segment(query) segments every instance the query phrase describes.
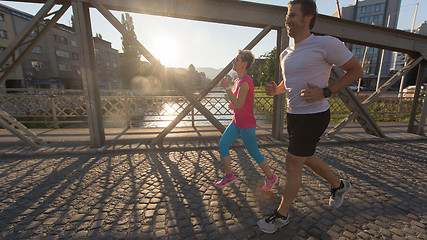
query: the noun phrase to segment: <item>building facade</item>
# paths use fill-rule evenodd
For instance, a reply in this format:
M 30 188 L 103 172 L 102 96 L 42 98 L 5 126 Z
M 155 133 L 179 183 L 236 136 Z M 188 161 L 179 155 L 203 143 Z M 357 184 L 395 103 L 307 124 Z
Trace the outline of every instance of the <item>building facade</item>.
M 106 41 L 99 37 L 94 37 L 95 51 L 96 58 L 97 64 L 97 68 L 99 79 L 99 85 L 101 89 L 122 89 L 122 82 L 120 77 L 121 75 L 119 65 L 119 55 L 118 50 L 111 48 L 111 42 Z
M 16 34 L 14 27 L 13 18 L 14 14 L 15 15 L 19 13 L 1 5 L 0 5 L 0 54 L 11 44 L 12 44 L 15 38 Z M 23 80 L 24 76 L 23 75 L 22 67 L 18 66 L 9 77 L 8 84 L 7 82 L 9 88 L 20 88 L 25 87 Z M 12 63 L 10 62 L 5 64 L 7 65 Z M 0 69 L 3 70 L 3 66 L 1 66 Z
M 341 18 L 368 24 L 396 29 L 400 10 L 401 0 L 367 0 L 363 1 L 359 0 L 355 4 L 341 8 Z M 382 49 L 373 48 L 354 44 L 347 45 L 361 64 L 363 61 L 363 68 L 365 75 L 378 76 L 382 58 L 381 76 L 385 77 L 389 75 L 391 69 L 394 69 L 395 61 L 395 55 L 390 51 L 384 51 L 384 55 Z M 334 16 L 338 16 L 338 13 L 334 13 Z
M 82 89 L 82 79 L 81 75 L 79 50 L 75 30 L 71 27 L 57 23 L 49 32 L 27 56 L 16 70 L 18 75 L 8 78 L 4 87 L 37 88 L 64 89 Z M 112 48 L 110 42 L 95 37 L 94 41 L 99 77 L 99 83 L 100 89 L 116 89 L 121 88 L 118 50 Z M 11 20 L 7 27 L 11 28 L 4 31 L 10 31 L 16 35 L 26 26 L 33 16 L 15 9 L 0 4 L 0 10 L 6 9 L 0 13 L 9 12 Z M 7 47 L 13 39 L 4 43 L 0 39 L 0 47 Z M 17 50 L 23 52 L 25 45 Z M 31 34 L 29 38 L 35 37 L 35 34 Z M 2 29 L 1 20 L 0 22 L 0 30 Z

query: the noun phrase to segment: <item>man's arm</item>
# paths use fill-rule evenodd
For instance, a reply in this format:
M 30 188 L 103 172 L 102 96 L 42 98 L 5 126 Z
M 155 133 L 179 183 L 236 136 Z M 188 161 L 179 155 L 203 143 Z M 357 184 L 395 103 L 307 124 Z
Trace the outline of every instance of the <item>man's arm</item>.
M 357 80 L 363 75 L 363 71 L 357 59 L 353 56 L 351 59 L 341 66 L 339 66 L 345 73 L 336 81 L 327 87 L 332 91 L 332 94 L 335 94 Z M 301 94 L 307 102 L 313 102 L 318 101 L 324 98 L 323 89 L 313 84 L 309 83 L 307 84 L 309 88 L 302 90 Z
M 265 87 L 265 88 L 267 95 L 273 96 L 276 95 L 283 93 L 287 90 L 286 89 L 284 85 L 284 81 L 283 81 L 278 85 L 273 81 L 271 82 L 266 84 Z
M 327 87 L 332 91 L 332 94 L 338 93 L 338 92 L 346 87 L 352 83 L 357 81 L 363 75 L 363 71 L 357 59 L 353 56 L 352 58 L 343 65 L 338 67 L 340 68 L 345 72 L 339 79 Z

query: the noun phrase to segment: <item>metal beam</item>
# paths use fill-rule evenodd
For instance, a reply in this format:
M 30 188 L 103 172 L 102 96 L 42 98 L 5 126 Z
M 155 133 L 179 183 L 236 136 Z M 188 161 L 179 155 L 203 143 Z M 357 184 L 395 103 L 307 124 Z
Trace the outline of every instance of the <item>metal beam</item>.
M 285 106 L 285 100 L 286 94 L 282 94 L 274 96 L 273 101 L 273 109 L 272 126 L 272 136 L 276 139 L 280 141 L 283 137 Z M 289 37 L 287 36 L 287 32 L 285 28 L 281 29 L 277 31 L 276 52 L 275 73 L 274 80 L 277 85 L 283 80 L 282 75 L 280 69 L 280 55 L 283 50 L 289 45 Z M 280 109 L 280 112 L 275 110 Z
M 383 49 L 392 51 L 401 52 L 409 54 L 412 58 L 416 58 L 420 55 L 427 59 L 427 36 L 389 28 L 371 25 L 323 15 L 319 15 L 318 21 L 313 28 L 313 32 L 316 34 L 333 36 L 338 38 L 345 42 Z
M 149 144 L 153 145 L 158 143 L 163 140 L 170 131 L 192 110 L 192 105 L 188 105 L 166 128 L 162 129 L 164 130 Z M 222 78 L 232 69 L 232 60 L 206 87 L 202 90 L 198 98 L 199 101 L 205 97 L 213 87 L 217 85 Z M 248 50 L 253 48 L 257 43 L 271 31 L 271 27 L 266 27 L 243 49 Z
M 89 10 L 89 5 L 86 3 L 77 1 L 73 1 L 72 4 L 75 23 L 76 34 L 78 39 L 79 53 L 81 64 L 82 79 L 83 85 L 83 90 L 86 100 L 86 106 L 91 143 L 91 147 L 102 147 L 105 143 L 105 136 L 101 103 L 98 81 L 98 75 L 94 47 Z
M 221 0 L 130 0 L 123 1 L 109 0 L 102 0 L 101 3 L 109 9 L 113 10 L 186 19 L 243 26 L 262 28 L 269 26 L 277 30 L 284 26 L 287 8 L 283 6 L 277 6 L 243 1 Z M 320 14 L 313 29 L 313 33 L 323 35 L 329 35 L 337 37 L 346 42 L 356 44 L 406 53 L 415 58 L 421 55 L 427 59 L 427 36 L 421 35 L 399 30 L 376 26 L 328 16 Z M 23 2 L 34 2 L 43 3 L 46 1 L 40 0 L 23 0 Z M 82 0 L 90 3 L 94 2 L 91 0 Z
M 50 21 L 45 22 L 44 18 L 48 16 L 51 9 L 55 6 L 56 0 L 50 0 L 46 2 L 46 3 L 17 36 L 14 40 L 5 50 L 0 56 L 0 66 L 4 66 L 8 61 L 11 61 L 11 65 L 3 69 L 0 78 L 0 85 L 2 85 L 12 73 L 32 50 L 50 30 L 62 16 L 66 12 L 70 5 L 69 3 L 65 3 L 59 10 L 54 13 L 54 15 Z M 27 39 L 33 31 L 37 36 L 33 39 Z M 26 46 L 20 51 L 18 51 L 18 47 Z
M 362 105 L 366 107 L 370 105 L 373 102 L 385 92 L 404 75 L 408 72 L 420 62 L 423 58 L 421 57 L 417 59 L 414 59 L 406 66 L 399 71 L 385 83 L 375 92 L 368 97 L 368 98 L 363 101 Z M 345 118 L 326 134 L 327 136 L 331 137 L 344 127 L 347 124 L 353 120 L 357 117 L 357 113 L 353 111 L 352 112 L 345 117 Z
M 205 108 L 199 101 L 199 99 L 196 99 L 193 94 L 188 91 L 178 80 L 175 74 L 174 75 L 171 71 L 167 71 L 166 69 L 140 42 L 132 37 L 129 33 L 122 25 L 111 13 L 103 4 L 98 1 L 94 1 L 93 3 L 99 12 L 120 32 L 126 37 L 132 40 L 134 44 L 138 46 L 143 56 L 159 69 L 159 73 L 162 74 L 161 79 L 165 79 L 172 80 L 172 82 L 183 95 L 189 100 L 191 105 L 195 106 L 197 110 L 203 114 L 220 132 L 224 132 L 225 128 L 213 115 L 210 111 Z
M 6 112 L 4 112 L 1 108 L 0 110 L 0 125 L 2 126 L 16 136 L 29 145 L 34 149 L 40 148 L 39 147 L 39 145 L 43 143 L 43 140 L 31 131 L 18 121 Z
M 338 95 L 342 101 L 346 106 L 355 116 L 355 117 L 365 131 L 367 133 L 379 137 L 384 138 L 385 136 L 384 134 L 366 109 L 365 107 L 348 87 L 338 92 Z M 341 69 L 334 67 L 331 72 L 331 77 L 330 81 L 336 81 L 343 73 Z M 340 129 L 336 127 L 326 134 L 326 136 L 331 136 Z M 342 120 L 348 122 L 348 118 L 344 118 L 346 119 Z
M 407 132 L 417 134 L 419 130 L 418 131 L 418 126 L 415 125 L 416 118 L 418 105 L 419 105 L 419 101 L 421 90 L 421 86 L 423 82 L 424 74 L 424 69 L 427 68 L 427 60 L 423 60 L 419 65 L 416 84 L 413 103 L 412 105 L 410 117 L 408 124 L 408 128 Z M 425 123 L 423 122 L 418 123 L 422 125 Z

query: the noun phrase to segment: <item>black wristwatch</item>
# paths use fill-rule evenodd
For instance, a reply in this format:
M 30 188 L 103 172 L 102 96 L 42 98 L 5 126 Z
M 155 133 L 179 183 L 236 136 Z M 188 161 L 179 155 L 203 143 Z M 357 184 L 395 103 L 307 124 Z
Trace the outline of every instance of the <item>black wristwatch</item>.
M 323 87 L 323 94 L 325 98 L 328 98 L 332 96 L 332 92 L 329 88 L 325 87 L 324 89 Z

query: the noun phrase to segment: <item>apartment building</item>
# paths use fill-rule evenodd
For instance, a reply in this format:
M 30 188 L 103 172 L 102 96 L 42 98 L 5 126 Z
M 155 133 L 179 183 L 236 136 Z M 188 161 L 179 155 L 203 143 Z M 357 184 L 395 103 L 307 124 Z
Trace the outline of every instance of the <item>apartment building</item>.
M 14 27 L 13 20 L 12 16 L 17 13 L 8 8 L 6 8 L 2 5 L 0 5 L 0 54 L 14 41 L 16 34 Z M 23 80 L 22 82 L 23 76 L 22 66 L 18 66 L 9 77 L 9 79 L 7 83 L 9 88 L 18 88 L 25 87 Z M 10 62 L 5 64 L 11 64 Z
M 400 10 L 401 0 L 358 0 L 352 5 L 341 8 L 341 16 L 343 19 L 347 19 L 363 23 L 396 29 Z M 381 59 L 383 59 L 381 70 L 381 76 L 385 77 L 389 75 L 390 71 L 394 66 L 395 55 L 390 51 L 384 51 L 384 55 L 382 58 L 382 49 L 373 48 L 354 44 L 347 45 L 361 64 L 364 58 L 364 64 L 363 68 L 366 75 L 373 75 L 378 76 L 379 68 L 380 70 Z M 337 12 L 332 15 L 334 16 L 338 16 Z
M 79 51 L 76 33 L 74 29 L 68 26 L 57 23 L 24 60 L 19 68 L 20 76 L 15 80 L 9 78 L 6 82 L 6 87 L 11 87 L 11 83 L 20 82 L 19 87 L 26 88 L 76 89 L 80 89 L 83 87 L 81 73 Z M 96 57 L 98 63 L 99 83 L 100 89 L 116 89 L 121 87 L 118 50 L 112 48 L 110 42 L 98 38 L 94 38 Z M 33 16 L 15 9 L 0 4 L 1 9 L 9 9 L 12 24 L 8 25 L 17 34 L 26 26 Z M 30 38 L 36 36 L 30 34 Z M 22 47 L 17 51 L 23 51 Z M 5 43 L 5 48 L 9 45 Z M 13 85 L 18 87 L 16 83 Z
M 97 64 L 97 68 L 99 79 L 99 84 L 100 88 L 109 89 L 122 89 L 122 84 L 120 71 L 119 64 L 119 55 L 118 50 L 111 48 L 111 42 L 106 41 L 99 37 L 94 37 L 95 51 L 96 58 Z

